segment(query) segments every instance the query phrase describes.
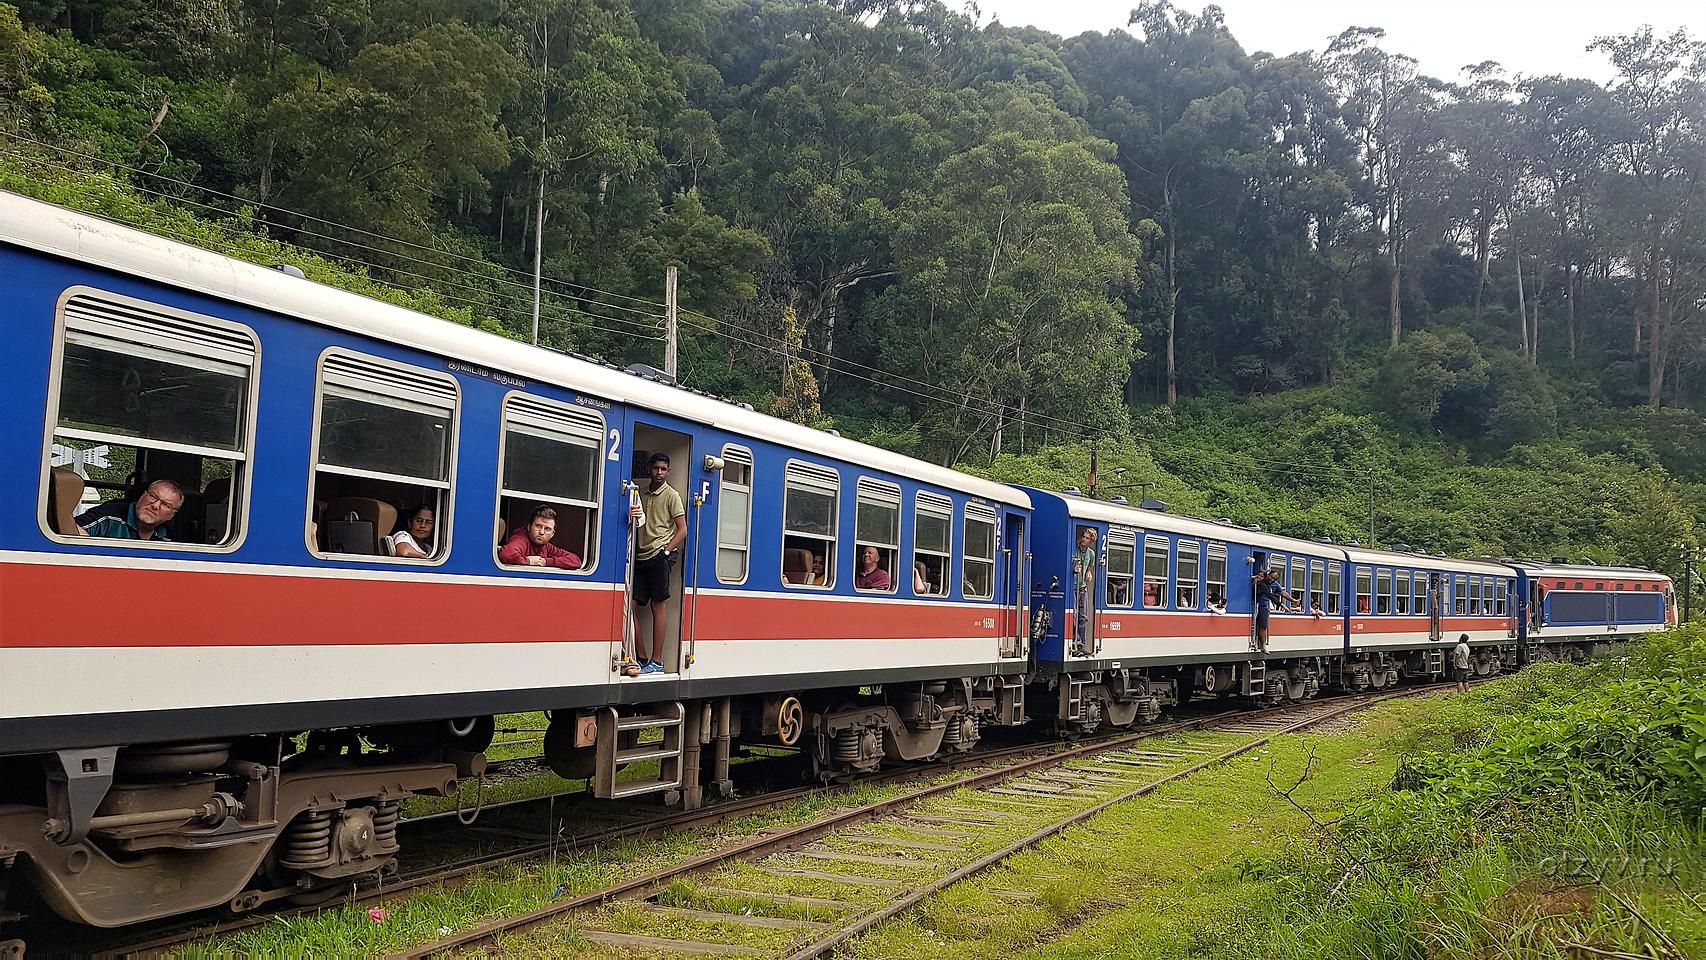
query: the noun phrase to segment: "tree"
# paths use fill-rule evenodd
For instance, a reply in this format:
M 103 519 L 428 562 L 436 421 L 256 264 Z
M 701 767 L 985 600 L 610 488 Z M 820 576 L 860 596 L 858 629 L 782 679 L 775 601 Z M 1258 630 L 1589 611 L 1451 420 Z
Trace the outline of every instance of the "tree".
M 1682 580 L 1684 563 L 1699 547 L 1695 518 L 1679 495 L 1669 477 L 1661 470 L 1650 470 L 1633 476 L 1625 485 L 1623 502 L 1617 507 L 1611 523 L 1611 531 L 1625 562 L 1666 573 L 1678 581 Z

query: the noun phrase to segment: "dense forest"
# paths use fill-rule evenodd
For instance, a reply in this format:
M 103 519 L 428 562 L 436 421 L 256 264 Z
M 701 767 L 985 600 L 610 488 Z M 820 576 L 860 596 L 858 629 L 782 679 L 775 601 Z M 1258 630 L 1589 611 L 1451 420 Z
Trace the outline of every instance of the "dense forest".
M 664 270 L 679 267 L 684 384 L 976 472 L 1052 486 L 1085 482 L 1095 438 L 1104 495 L 1149 493 L 1199 515 L 1238 517 L 1283 532 L 1478 552 L 1636 560 L 1679 574 L 1706 506 L 1706 43 L 1642 30 L 1596 40 L 1612 80 L 1513 75 L 1489 61 L 1447 80 L 1424 75 L 1373 26 L 1348 26 L 1314 55 L 1246 52 L 1211 5 L 1199 13 L 1151 0 L 1131 11 L 1128 29 L 1064 38 L 918 0 L 27 0 L 0 10 L 0 184 L 259 260 L 297 259 L 314 276 L 520 338 L 530 335 L 538 257 L 541 344 L 619 363 L 661 363 Z

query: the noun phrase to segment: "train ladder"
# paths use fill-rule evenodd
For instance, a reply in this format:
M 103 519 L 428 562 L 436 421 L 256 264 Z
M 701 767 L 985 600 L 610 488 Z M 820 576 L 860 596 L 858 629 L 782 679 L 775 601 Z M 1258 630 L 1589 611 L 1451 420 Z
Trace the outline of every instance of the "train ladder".
M 655 705 L 656 712 L 631 716 L 620 716 L 614 707 L 605 707 L 597 715 L 596 763 L 592 793 L 598 798 L 618 799 L 656 792 L 679 791 L 684 783 L 682 758 L 685 711 L 679 700 Z M 656 777 L 618 781 L 617 774 L 623 766 L 654 760 L 659 763 Z M 661 731 L 661 742 L 644 742 L 646 733 L 652 730 Z
M 1252 660 L 1246 662 L 1243 674 L 1243 687 L 1242 694 L 1249 697 L 1262 697 L 1265 693 L 1265 661 Z
M 1427 670 L 1430 675 L 1442 675 L 1445 671 L 1445 652 L 1442 650 L 1431 650 L 1427 652 Z

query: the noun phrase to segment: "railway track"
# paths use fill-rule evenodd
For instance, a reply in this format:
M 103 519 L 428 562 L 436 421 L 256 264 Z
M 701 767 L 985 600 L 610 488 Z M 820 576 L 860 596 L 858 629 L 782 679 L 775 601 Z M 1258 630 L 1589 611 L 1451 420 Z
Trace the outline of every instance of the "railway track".
M 943 890 L 1107 809 L 1264 745 L 1277 735 L 1303 730 L 1392 698 L 1416 695 L 1434 687 L 1373 696 L 1359 695 L 1159 725 L 957 778 L 744 841 L 667 868 L 563 900 L 530 913 L 493 920 L 435 942 L 392 955 L 394 960 L 418 960 L 480 947 L 501 949 L 504 939 L 553 922 L 578 920 L 571 936 L 608 954 L 765 956 L 800 960 L 821 956 Z M 1205 742 L 1189 749 L 1144 750 L 1145 740 L 1209 730 Z
M 307 915 L 331 906 L 391 899 L 440 884 L 451 883 L 480 870 L 546 858 L 554 850 L 597 848 L 711 826 L 822 793 L 840 791 L 851 785 L 877 785 L 904 782 L 1064 749 L 1057 740 L 999 746 L 929 763 L 881 771 L 858 779 L 851 784 L 802 786 L 719 802 L 693 811 L 664 812 L 612 801 L 573 802 L 559 795 L 487 804 L 484 813 L 543 807 L 560 800 L 565 808 L 553 814 L 554 829 L 534 830 L 501 827 L 491 831 L 512 841 L 508 847 L 405 873 L 375 885 L 355 887 L 329 903 L 258 911 L 236 917 L 203 915 L 186 922 L 176 922 L 99 946 L 87 955 L 104 960 L 163 956 L 180 947 L 206 942 L 288 918 Z M 456 810 L 405 819 L 401 827 L 408 832 L 437 829 L 458 830 Z M 1205 717 L 1148 728 L 1140 737 L 1192 727 L 1239 711 L 1219 711 Z M 1131 739 L 1129 734 L 1098 738 L 1072 750 Z M 532 762 L 528 757 L 511 762 Z

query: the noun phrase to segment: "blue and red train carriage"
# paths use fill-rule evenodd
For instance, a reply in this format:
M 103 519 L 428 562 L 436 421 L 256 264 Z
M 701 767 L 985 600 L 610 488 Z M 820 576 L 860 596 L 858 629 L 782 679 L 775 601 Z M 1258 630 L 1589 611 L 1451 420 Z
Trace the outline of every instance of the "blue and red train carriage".
M 64 916 L 107 927 L 225 902 L 244 908 L 392 866 L 398 801 L 412 792 L 448 792 L 479 771 L 495 713 L 549 710 L 548 760 L 610 798 L 657 791 L 697 804 L 703 785 L 725 785 L 731 743 L 797 744 L 824 778 L 971 747 L 983 726 L 1042 722 L 1073 733 L 1138 722 L 1189 696 L 1236 694 L 1271 701 L 1439 675 L 1457 634 L 1469 633 L 1483 673 L 1673 621 L 1669 581 L 1647 571 L 1467 560 L 1312 542 L 1107 502 L 984 481 L 593 363 L 555 354 L 13 195 L 0 193 L 0 318 L 10 350 L 0 421 L 11 455 L 0 462 L 0 649 L 0 862 Z M 631 677 L 623 668 L 651 624 L 629 603 L 630 493 L 660 451 L 687 506 L 687 538 L 672 571 L 662 672 Z M 75 517 L 102 503 L 122 505 L 162 478 L 184 493 L 162 541 L 80 536 Z M 503 565 L 497 548 L 541 504 L 557 512 L 553 543 L 580 559 L 576 568 Z M 421 507 L 438 521 L 425 558 L 390 557 L 381 539 Z M 1271 568 L 1293 606 L 1272 614 L 1265 650 L 1256 643 L 1252 571 Z M 1077 589 L 1072 544 L 1081 526 L 1098 532 L 1093 582 Z M 856 572 L 868 547 L 889 585 L 861 590 Z M 659 760 L 656 776 L 623 779 L 617 772 L 637 760 Z

